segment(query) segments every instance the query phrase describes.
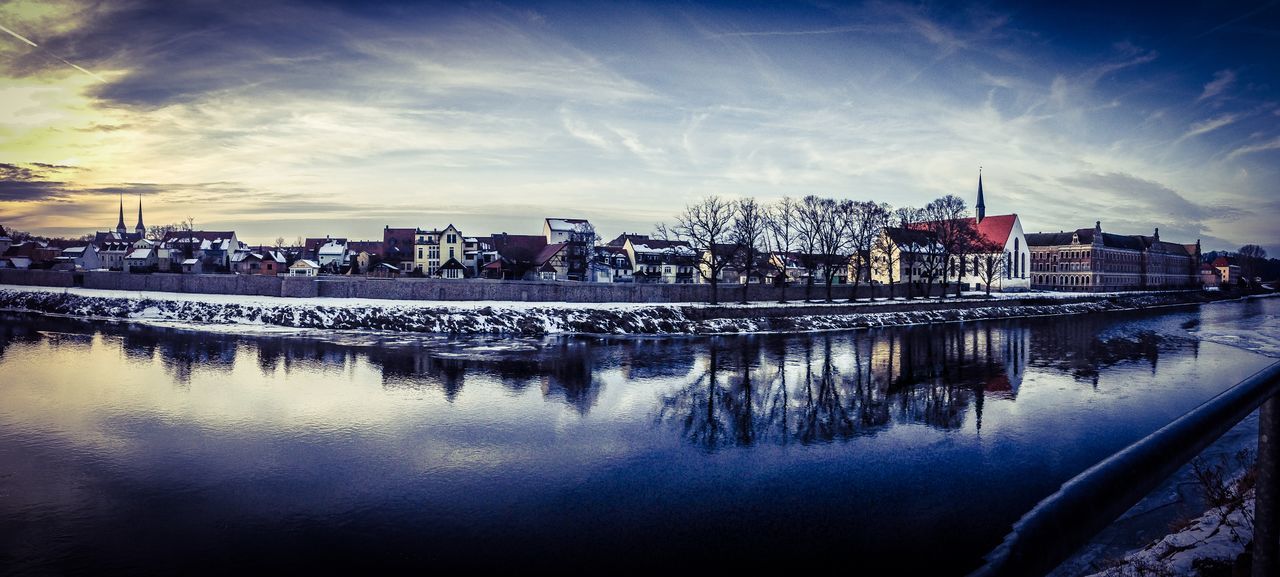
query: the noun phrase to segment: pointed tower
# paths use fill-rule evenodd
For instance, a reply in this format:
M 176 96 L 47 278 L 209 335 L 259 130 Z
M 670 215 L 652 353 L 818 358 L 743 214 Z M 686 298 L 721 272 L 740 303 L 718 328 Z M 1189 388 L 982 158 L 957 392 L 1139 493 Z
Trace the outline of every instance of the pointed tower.
M 982 181 L 981 168 L 980 166 L 977 196 L 977 201 L 975 206 L 976 216 L 976 220 L 979 224 L 985 217 L 985 205 Z
M 137 224 L 135 228 L 135 232 L 139 235 L 140 238 L 144 236 L 145 228 L 143 223 L 142 204 L 142 198 L 139 194 L 138 217 Z
M 125 224 L 123 218 L 123 205 L 122 194 L 120 198 L 119 213 L 119 219 L 118 224 L 116 228 L 116 232 L 121 235 L 124 235 L 126 232 Z

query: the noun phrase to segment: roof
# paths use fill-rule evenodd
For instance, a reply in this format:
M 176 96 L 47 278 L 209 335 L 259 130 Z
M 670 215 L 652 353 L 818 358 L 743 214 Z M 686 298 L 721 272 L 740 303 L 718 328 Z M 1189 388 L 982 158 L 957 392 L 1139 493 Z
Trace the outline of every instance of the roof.
M 532 259 L 536 263 L 547 263 L 566 246 L 565 243 L 556 243 L 554 244 L 547 245 Z
M 320 268 L 318 263 L 314 261 L 307 259 L 300 259 L 292 264 L 289 268 Z
M 1226 267 L 1230 266 L 1229 260 L 1224 256 L 1219 256 L 1212 262 L 1212 266 L 1216 268 L 1221 267 Z
M 86 246 L 79 246 L 77 247 L 69 247 L 62 250 L 63 254 L 82 254 L 90 247 Z
M 384 248 L 383 242 L 377 241 L 351 241 L 347 243 L 349 250 L 356 253 L 366 252 L 372 255 L 382 256 Z
M 629 234 L 624 232 L 614 239 L 605 244 L 606 246 L 615 247 L 621 247 L 625 245 L 627 240 L 631 240 L 633 244 L 648 241 L 650 237 L 648 235 L 634 234 Z
M 235 235 L 235 231 L 167 231 L 161 242 L 167 243 L 171 241 L 184 242 L 194 239 L 212 241 L 230 240 Z
M 673 241 L 649 238 L 647 237 L 642 241 L 630 240 L 634 251 L 643 252 L 683 253 L 691 256 L 694 252 L 689 243 L 685 241 Z
M 113 241 L 120 242 L 127 242 L 132 243 L 142 238 L 142 235 L 135 232 L 127 232 L 122 235 L 115 231 L 100 231 L 95 233 L 93 244 L 98 245 Z
M 339 242 L 339 239 L 335 239 L 319 247 L 317 254 L 330 255 L 339 255 L 343 254 L 347 251 L 347 247 L 345 241 Z
M 187 259 L 183 260 L 181 264 L 186 265 L 192 265 L 199 264 L 199 259 L 193 258 L 189 258 L 191 259 Z
M 1018 218 L 1016 214 L 998 215 L 985 217 L 981 222 L 977 222 L 975 218 L 964 219 L 975 226 L 978 233 L 985 239 L 1000 247 L 1005 246 Z
M 537 256 L 547 245 L 545 235 L 511 235 L 503 233 L 490 236 L 495 251 L 503 257 L 512 260 L 535 260 Z
M 451 269 L 459 269 L 464 270 L 467 268 L 454 258 L 449 258 L 445 263 L 440 266 L 438 270 Z
M 546 225 L 553 231 L 572 231 L 576 229 L 577 225 L 587 223 L 589 222 L 585 219 L 569 218 L 546 218 L 545 221 Z
M 127 259 L 146 259 L 152 257 L 152 249 L 148 248 L 140 248 L 135 250 L 126 256 Z
M 936 242 L 932 233 L 926 230 L 897 227 L 884 227 L 884 232 L 894 244 L 900 247 L 909 245 L 918 247 L 933 246 Z
M 331 242 L 337 242 L 341 244 L 346 244 L 347 240 L 346 238 L 334 238 L 326 236 L 322 238 L 316 237 L 304 238 L 303 250 L 310 253 L 315 253 L 320 247 Z
M 1092 244 L 1096 232 L 1094 228 L 1082 228 L 1072 232 L 1044 233 L 1034 233 L 1026 235 L 1028 246 L 1061 246 L 1072 245 L 1073 236 L 1079 237 L 1079 243 L 1083 245 Z M 1103 246 L 1110 248 L 1117 248 L 1138 251 L 1144 250 L 1145 246 L 1141 237 L 1108 233 L 1103 232 L 1102 236 Z

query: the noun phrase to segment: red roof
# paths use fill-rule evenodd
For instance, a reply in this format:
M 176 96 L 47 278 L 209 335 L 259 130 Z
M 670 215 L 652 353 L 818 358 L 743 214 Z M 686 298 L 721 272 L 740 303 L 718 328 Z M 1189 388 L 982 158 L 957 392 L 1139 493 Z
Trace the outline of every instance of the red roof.
M 980 223 L 977 223 L 977 231 L 982 237 L 992 242 L 1001 247 L 1005 246 L 1012 231 L 1012 228 L 1017 218 L 1017 214 L 1011 214 L 1007 215 L 998 215 L 985 217 Z M 974 223 L 976 219 L 970 217 L 967 222 Z
M 565 247 L 565 243 L 556 243 L 554 244 L 546 245 L 538 254 L 534 259 L 534 263 L 547 263 L 558 253 Z
M 1227 258 L 1223 256 L 1219 256 L 1213 261 L 1212 266 L 1216 268 L 1225 267 L 1231 266 Z

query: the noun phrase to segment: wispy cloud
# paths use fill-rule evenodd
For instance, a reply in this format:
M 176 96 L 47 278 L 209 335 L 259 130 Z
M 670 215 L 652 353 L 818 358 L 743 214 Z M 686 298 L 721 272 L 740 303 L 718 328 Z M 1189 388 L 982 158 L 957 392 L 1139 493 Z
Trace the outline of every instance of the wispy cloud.
M 1214 131 L 1237 122 L 1242 116 L 1232 113 L 1228 113 L 1213 118 L 1198 122 L 1192 124 L 1187 131 L 1176 141 L 1179 142 Z
M 1230 69 L 1218 71 L 1214 75 L 1214 79 L 1204 85 L 1203 89 L 1199 97 L 1197 98 L 1197 102 L 1213 99 L 1221 95 L 1233 85 L 1236 79 L 1236 73 Z

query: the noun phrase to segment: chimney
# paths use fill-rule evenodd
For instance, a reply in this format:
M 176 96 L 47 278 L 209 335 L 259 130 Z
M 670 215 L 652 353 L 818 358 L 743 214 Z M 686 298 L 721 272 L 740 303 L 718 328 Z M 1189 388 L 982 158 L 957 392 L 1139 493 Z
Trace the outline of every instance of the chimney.
M 1159 241 L 1159 230 L 1157 226 L 1156 228 L 1154 228 L 1153 236 L 1154 240 Z

